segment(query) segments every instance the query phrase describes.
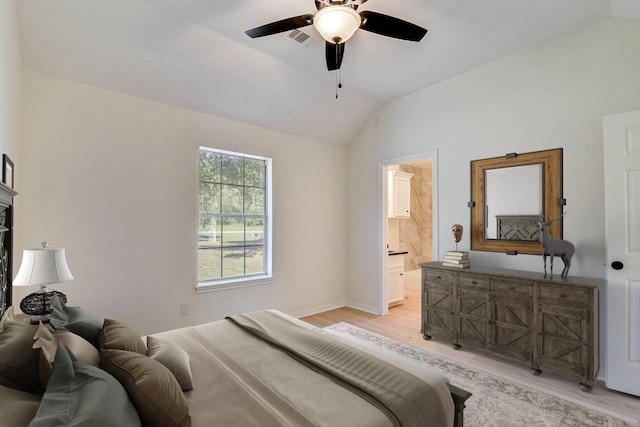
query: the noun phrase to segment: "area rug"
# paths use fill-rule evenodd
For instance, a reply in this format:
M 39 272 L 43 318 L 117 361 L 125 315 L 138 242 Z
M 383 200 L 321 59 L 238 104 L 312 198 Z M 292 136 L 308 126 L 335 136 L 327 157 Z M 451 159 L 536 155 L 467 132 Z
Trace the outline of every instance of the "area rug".
M 343 322 L 324 328 L 348 337 L 353 337 L 403 356 L 411 361 L 427 365 L 447 376 L 452 384 L 474 393 L 466 403 L 464 415 L 464 427 L 478 427 L 482 426 L 499 427 L 557 427 L 561 426 L 580 427 L 625 427 L 624 421 L 579 405 L 575 403 L 526 387 L 492 374 L 487 373 L 466 365 L 357 327 Z

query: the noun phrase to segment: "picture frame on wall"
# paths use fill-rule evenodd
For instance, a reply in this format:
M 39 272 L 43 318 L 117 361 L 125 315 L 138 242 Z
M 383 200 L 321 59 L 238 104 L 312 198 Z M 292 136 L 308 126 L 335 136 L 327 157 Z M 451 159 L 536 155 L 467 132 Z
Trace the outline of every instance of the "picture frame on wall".
M 7 186 L 12 189 L 14 188 L 14 164 L 12 160 L 5 154 L 3 154 L 2 175 L 2 182 Z

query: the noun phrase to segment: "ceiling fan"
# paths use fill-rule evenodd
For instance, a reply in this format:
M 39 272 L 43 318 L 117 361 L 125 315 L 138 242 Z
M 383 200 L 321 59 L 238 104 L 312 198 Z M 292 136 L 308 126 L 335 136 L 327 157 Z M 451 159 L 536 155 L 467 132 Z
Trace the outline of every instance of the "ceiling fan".
M 371 11 L 356 12 L 357 8 L 368 0 L 315 0 L 317 11 L 316 15 L 306 14 L 285 19 L 257 27 L 247 31 L 247 35 L 253 38 L 261 37 L 288 31 L 313 24 L 316 29 L 326 41 L 325 55 L 328 71 L 340 69 L 344 53 L 345 43 L 355 32 L 358 28 L 381 35 L 410 41 L 419 42 L 427 32 L 426 29 L 398 18 Z

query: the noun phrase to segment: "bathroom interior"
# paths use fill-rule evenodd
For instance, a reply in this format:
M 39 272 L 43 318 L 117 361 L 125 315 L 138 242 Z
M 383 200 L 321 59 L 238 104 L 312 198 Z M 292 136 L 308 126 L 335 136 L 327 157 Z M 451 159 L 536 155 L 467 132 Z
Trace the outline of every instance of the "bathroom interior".
M 388 180 L 387 191 L 388 208 L 387 213 L 387 248 L 389 256 L 387 264 L 387 290 L 389 307 L 402 303 L 405 296 L 405 291 L 420 291 L 421 274 L 420 263 L 432 261 L 433 223 L 433 158 L 427 158 L 406 163 L 387 165 L 385 172 Z

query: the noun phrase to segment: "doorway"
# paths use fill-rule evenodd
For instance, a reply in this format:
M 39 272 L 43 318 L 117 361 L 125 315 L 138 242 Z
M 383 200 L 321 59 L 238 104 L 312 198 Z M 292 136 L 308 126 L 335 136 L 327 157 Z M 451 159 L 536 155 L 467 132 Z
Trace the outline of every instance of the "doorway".
M 438 228 L 437 213 L 437 151 L 429 151 L 410 156 L 380 162 L 381 201 L 380 232 L 381 249 L 380 253 L 382 265 L 379 312 L 383 315 L 388 314 L 389 304 L 402 304 L 402 298 L 398 298 L 398 287 L 409 290 L 413 295 L 421 289 L 421 276 L 419 264 L 437 259 L 438 249 L 437 232 Z M 396 216 L 393 212 L 395 200 L 392 177 L 398 171 L 404 176 L 410 175 L 409 214 Z M 398 205 L 404 205 L 404 201 L 398 201 Z

